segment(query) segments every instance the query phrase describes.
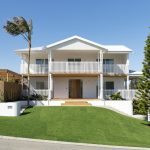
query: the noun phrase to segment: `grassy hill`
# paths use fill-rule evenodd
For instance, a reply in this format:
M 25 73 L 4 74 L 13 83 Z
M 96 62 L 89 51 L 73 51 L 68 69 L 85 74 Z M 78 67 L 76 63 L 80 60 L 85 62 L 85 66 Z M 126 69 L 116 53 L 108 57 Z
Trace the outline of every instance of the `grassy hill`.
M 150 128 L 146 122 L 135 119 L 121 115 L 115 112 L 103 108 L 89 107 L 35 107 L 26 110 L 24 114 L 18 117 L 0 117 L 0 135 L 7 135 L 12 136 L 33 138 L 42 139 L 56 140 L 77 142 L 92 143 L 114 145 L 137 146 L 146 147 L 150 147 Z

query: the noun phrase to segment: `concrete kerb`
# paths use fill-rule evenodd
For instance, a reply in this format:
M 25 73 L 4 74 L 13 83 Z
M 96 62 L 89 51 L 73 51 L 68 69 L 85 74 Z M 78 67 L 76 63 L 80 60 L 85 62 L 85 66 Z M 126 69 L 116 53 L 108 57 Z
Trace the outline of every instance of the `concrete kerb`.
M 18 137 L 4 136 L 0 136 L 0 139 L 15 140 L 25 141 L 32 142 L 48 143 L 54 144 L 58 144 L 73 145 L 84 146 L 97 147 L 106 148 L 121 149 L 137 150 L 150 150 L 150 148 L 137 147 L 121 146 L 114 146 L 108 145 L 94 144 L 82 143 L 68 142 L 60 141 L 44 140 L 38 139 L 24 138 Z

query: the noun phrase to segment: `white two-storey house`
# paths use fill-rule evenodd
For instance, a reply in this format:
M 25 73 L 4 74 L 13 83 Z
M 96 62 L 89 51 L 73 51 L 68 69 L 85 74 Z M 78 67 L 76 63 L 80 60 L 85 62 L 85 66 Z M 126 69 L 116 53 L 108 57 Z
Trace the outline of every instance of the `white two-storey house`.
M 49 100 L 80 99 L 93 99 L 102 100 L 107 99 L 112 94 L 116 92 L 120 92 L 121 96 L 126 100 L 132 99 L 133 95 L 132 90 L 129 89 L 129 54 L 133 51 L 126 46 L 120 45 L 102 45 L 97 43 L 78 36 L 74 36 L 69 38 L 68 38 L 46 46 L 32 48 L 31 53 L 30 77 L 31 83 L 31 94 L 39 94 L 47 96 Z M 21 49 L 16 51 L 17 55 L 21 56 L 21 73 L 23 78 L 27 78 L 28 49 Z

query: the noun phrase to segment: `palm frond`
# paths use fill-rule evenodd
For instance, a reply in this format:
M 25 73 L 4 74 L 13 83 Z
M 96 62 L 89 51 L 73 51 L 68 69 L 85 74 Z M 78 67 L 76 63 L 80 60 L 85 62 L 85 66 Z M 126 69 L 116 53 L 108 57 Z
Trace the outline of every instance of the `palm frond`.
M 20 34 L 20 30 L 18 26 L 14 23 L 10 21 L 8 21 L 7 20 L 6 25 L 4 25 L 3 29 L 4 27 L 5 31 L 14 36 L 16 36 Z

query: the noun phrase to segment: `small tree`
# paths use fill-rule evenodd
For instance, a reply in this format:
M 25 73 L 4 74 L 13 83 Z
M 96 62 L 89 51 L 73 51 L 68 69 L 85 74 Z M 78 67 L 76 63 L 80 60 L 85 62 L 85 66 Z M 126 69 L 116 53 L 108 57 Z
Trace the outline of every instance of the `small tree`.
M 32 25 L 32 21 L 31 19 L 28 23 L 23 17 L 13 17 L 13 19 L 12 20 L 8 20 L 4 26 L 5 31 L 10 34 L 10 35 L 15 36 L 21 35 L 28 43 L 29 52 L 28 53 L 29 57 L 28 58 L 28 76 L 27 74 L 28 78 L 28 107 L 29 105 L 30 89 L 30 57 L 31 47 L 31 43 L 32 27 L 33 29 Z
M 138 90 L 135 97 L 134 102 L 133 100 L 134 113 L 139 114 L 147 114 L 148 109 L 150 106 L 150 34 L 149 34 L 146 41 L 146 45 L 144 49 L 144 55 L 143 68 L 142 70 L 143 74 L 141 78 L 140 78 L 137 86 Z

